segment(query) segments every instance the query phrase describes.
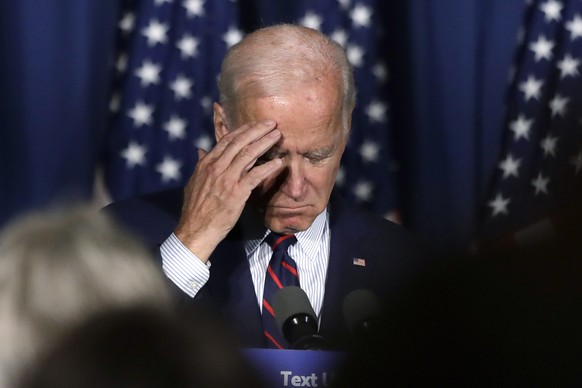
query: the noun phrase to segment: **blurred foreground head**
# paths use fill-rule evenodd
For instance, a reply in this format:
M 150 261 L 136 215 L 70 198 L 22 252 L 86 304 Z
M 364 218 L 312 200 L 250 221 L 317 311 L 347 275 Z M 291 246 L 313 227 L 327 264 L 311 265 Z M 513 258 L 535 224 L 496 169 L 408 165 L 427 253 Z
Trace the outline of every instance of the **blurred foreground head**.
M 26 215 L 6 226 L 0 237 L 0 387 L 3 381 L 9 386 L 16 380 L 20 370 L 34 359 L 40 351 L 73 326 L 99 312 L 128 306 L 145 305 L 168 310 L 172 304 L 170 292 L 163 274 L 147 251 L 127 232 L 103 214 L 80 205 L 71 208 L 62 208 Z
M 188 315 L 171 314 L 155 309 L 141 307 L 123 310 L 116 310 L 103 313 L 71 330 L 63 339 L 41 357 L 36 367 L 30 370 L 20 388 L 99 388 L 103 387 L 164 388 L 260 388 L 265 386 L 254 368 L 245 357 L 221 320 L 205 311 L 190 310 Z

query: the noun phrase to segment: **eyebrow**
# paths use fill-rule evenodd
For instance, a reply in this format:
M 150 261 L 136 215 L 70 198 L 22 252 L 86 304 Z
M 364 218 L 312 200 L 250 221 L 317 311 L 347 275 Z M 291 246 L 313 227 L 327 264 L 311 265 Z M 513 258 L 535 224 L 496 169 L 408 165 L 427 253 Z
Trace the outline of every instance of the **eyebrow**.
M 315 157 L 320 158 L 327 157 L 331 155 L 335 149 L 335 147 L 333 146 L 327 146 L 329 147 L 325 147 L 307 152 L 303 154 L 303 155 L 311 157 Z
M 323 147 L 318 149 L 308 151 L 301 153 L 301 155 L 309 157 L 321 158 L 328 157 L 332 154 L 336 147 L 332 145 L 332 146 Z M 270 159 L 284 155 L 287 152 L 282 152 L 279 148 L 273 147 L 264 154 L 265 157 Z

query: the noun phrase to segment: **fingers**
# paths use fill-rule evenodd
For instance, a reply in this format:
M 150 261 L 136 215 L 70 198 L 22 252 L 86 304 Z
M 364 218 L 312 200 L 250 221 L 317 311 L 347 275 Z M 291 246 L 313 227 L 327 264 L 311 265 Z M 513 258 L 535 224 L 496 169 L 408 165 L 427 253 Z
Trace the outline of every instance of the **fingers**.
M 246 124 L 236 130 L 229 133 L 222 137 L 210 153 L 211 160 L 216 160 L 218 164 L 217 168 L 221 167 L 225 169 L 229 167 L 235 158 L 237 158 L 237 165 L 239 165 L 251 167 L 259 156 L 260 156 L 280 140 L 280 132 L 274 128 L 276 124 L 273 120 L 268 120 L 263 122 L 258 122 Z
M 253 189 L 268 177 L 281 171 L 284 161 L 279 157 L 255 166 L 257 159 L 277 143 L 281 138 L 281 132 L 275 128 L 276 122 L 270 121 L 249 124 L 223 136 L 214 148 L 209 152 L 198 148 L 198 162 L 194 172 L 184 190 L 184 203 L 182 213 L 176 234 L 185 245 L 203 261 L 207 260 L 216 246 L 232 228 L 240 216 Z
M 208 153 L 209 152 L 203 149 L 199 148 L 197 149 L 198 159 L 199 160 L 200 160 L 205 157 Z
M 254 166 L 241 180 L 241 184 L 246 185 L 247 189 L 252 191 L 255 188 L 264 180 L 270 176 L 282 170 L 283 162 L 281 158 L 275 158 L 263 164 L 258 166 Z

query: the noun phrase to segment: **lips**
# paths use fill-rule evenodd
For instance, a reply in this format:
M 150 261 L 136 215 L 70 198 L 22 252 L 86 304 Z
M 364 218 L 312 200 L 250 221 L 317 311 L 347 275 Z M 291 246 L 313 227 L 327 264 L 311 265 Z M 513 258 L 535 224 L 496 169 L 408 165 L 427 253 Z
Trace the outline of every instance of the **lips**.
M 296 207 L 275 206 L 273 206 L 270 208 L 274 210 L 274 211 L 293 212 L 302 212 L 309 206 L 305 205 L 304 206 Z

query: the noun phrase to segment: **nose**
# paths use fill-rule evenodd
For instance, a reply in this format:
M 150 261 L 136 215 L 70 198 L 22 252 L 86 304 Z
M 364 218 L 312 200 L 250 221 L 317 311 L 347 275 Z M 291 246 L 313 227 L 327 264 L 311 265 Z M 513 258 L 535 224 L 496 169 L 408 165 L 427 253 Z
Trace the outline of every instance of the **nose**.
M 300 160 L 292 160 L 288 162 L 286 170 L 287 173 L 283 183 L 282 184 L 280 190 L 284 193 L 291 198 L 296 201 L 301 200 L 305 192 L 306 182 L 304 162 Z

